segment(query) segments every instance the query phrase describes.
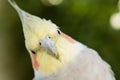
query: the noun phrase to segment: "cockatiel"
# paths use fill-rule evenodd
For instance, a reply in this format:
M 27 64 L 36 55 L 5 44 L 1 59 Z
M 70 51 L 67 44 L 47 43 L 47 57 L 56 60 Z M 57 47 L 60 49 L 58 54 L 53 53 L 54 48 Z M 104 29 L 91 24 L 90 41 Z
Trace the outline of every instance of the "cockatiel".
M 89 48 L 81 43 L 77 41 L 60 31 L 59 27 L 53 23 L 49 20 L 42 19 L 36 16 L 30 14 L 24 11 L 18 7 L 14 0 L 8 0 L 9 2 L 15 9 L 17 11 L 22 22 L 24 35 L 25 39 L 25 44 L 27 49 L 30 54 L 34 71 L 34 74 L 35 76 L 33 80 L 115 80 L 113 71 L 111 69 L 110 65 L 108 64 L 103 60 L 101 58 L 95 50 Z

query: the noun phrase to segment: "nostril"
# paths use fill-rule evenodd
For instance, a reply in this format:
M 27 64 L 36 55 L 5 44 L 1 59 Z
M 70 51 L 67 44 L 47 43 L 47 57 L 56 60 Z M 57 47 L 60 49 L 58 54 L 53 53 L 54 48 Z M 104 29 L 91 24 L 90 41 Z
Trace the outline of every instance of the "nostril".
M 49 39 L 52 39 L 50 38 L 52 37 L 48 36 Z

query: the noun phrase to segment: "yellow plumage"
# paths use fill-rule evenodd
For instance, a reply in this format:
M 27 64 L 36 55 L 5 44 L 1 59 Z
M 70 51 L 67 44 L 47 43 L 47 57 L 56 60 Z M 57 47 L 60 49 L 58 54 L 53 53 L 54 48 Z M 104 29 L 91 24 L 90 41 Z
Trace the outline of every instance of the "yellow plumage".
M 73 44 L 68 42 L 67 40 L 62 37 L 58 34 L 57 30 L 59 30 L 59 28 L 49 20 L 48 21 L 44 19 L 36 18 L 38 17 L 29 14 L 26 12 L 25 12 L 18 7 L 15 2 L 10 2 L 15 9 L 16 9 L 20 16 L 22 23 L 25 23 L 23 24 L 23 28 L 25 39 L 26 47 L 28 51 L 32 54 L 30 51 L 30 50 L 34 50 L 36 53 L 36 57 L 39 64 L 40 64 L 39 71 L 45 74 L 50 74 L 55 72 L 59 70 L 63 66 L 74 58 L 74 53 L 77 53 L 74 51 L 77 51 L 77 47 L 70 47 L 74 45 Z M 56 49 L 59 55 L 59 58 L 57 59 L 50 55 L 43 49 L 40 47 L 39 42 L 47 36 L 50 36 L 55 43 Z M 30 15 L 31 16 L 33 17 L 31 19 Z M 35 18 L 36 20 L 33 19 Z
M 69 43 L 66 41 L 66 40 L 60 37 L 57 39 L 56 40 L 56 44 L 58 45 L 56 45 L 58 53 L 59 53 L 59 58 L 57 59 L 50 55 L 45 51 L 44 50 L 38 51 L 37 55 L 37 59 L 40 64 L 40 69 L 38 70 L 44 73 L 50 74 L 55 72 L 59 70 L 63 66 L 74 58 L 76 56 L 72 53 L 76 53 L 72 51 L 76 51 L 77 50 L 76 46 L 74 49 L 70 47 L 74 45 Z M 64 42 L 64 46 L 63 44 Z M 64 48 L 65 46 L 65 50 Z
M 48 21 L 44 19 L 39 18 L 24 11 L 19 8 L 14 1 L 15 0 L 9 0 L 10 4 L 15 8 L 19 15 L 23 25 L 23 30 L 25 38 L 25 44 L 27 49 L 30 54 L 35 75 L 34 80 L 115 80 L 114 75 L 109 65 L 103 60 L 101 58 L 96 51 L 93 50 L 78 42 L 65 34 L 59 30 L 59 28 L 53 23 L 49 20 Z

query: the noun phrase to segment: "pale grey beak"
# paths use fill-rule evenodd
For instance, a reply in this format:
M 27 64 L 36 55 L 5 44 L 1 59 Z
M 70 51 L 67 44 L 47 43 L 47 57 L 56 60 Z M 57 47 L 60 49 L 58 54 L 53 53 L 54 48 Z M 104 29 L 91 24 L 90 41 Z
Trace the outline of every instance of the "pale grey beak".
M 48 36 L 47 36 L 41 41 L 40 42 L 41 46 L 45 51 L 46 49 L 47 53 L 58 59 L 59 57 L 59 55 L 56 48 L 55 44 L 56 43 L 52 40 L 53 39 Z

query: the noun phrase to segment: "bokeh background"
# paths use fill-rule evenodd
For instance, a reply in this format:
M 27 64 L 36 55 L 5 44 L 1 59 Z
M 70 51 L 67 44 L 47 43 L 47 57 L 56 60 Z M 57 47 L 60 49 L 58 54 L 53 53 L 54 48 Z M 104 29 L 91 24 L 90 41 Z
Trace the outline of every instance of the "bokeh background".
M 111 65 L 116 77 L 116 80 L 120 80 L 120 30 L 118 29 L 113 29 L 115 28 L 110 25 L 110 19 L 113 14 L 119 12 L 118 7 L 118 0 L 15 0 L 20 7 L 24 10 L 30 13 L 40 17 L 43 18 L 50 19 L 59 26 L 61 30 L 69 35 L 75 39 L 94 49 L 98 51 L 101 57 Z M 31 64 L 31 62 L 29 54 L 26 49 L 24 43 L 24 39 L 21 22 L 16 12 L 7 1 L 8 0 L 0 0 L 0 80 L 32 80 L 33 76 L 33 72 Z

